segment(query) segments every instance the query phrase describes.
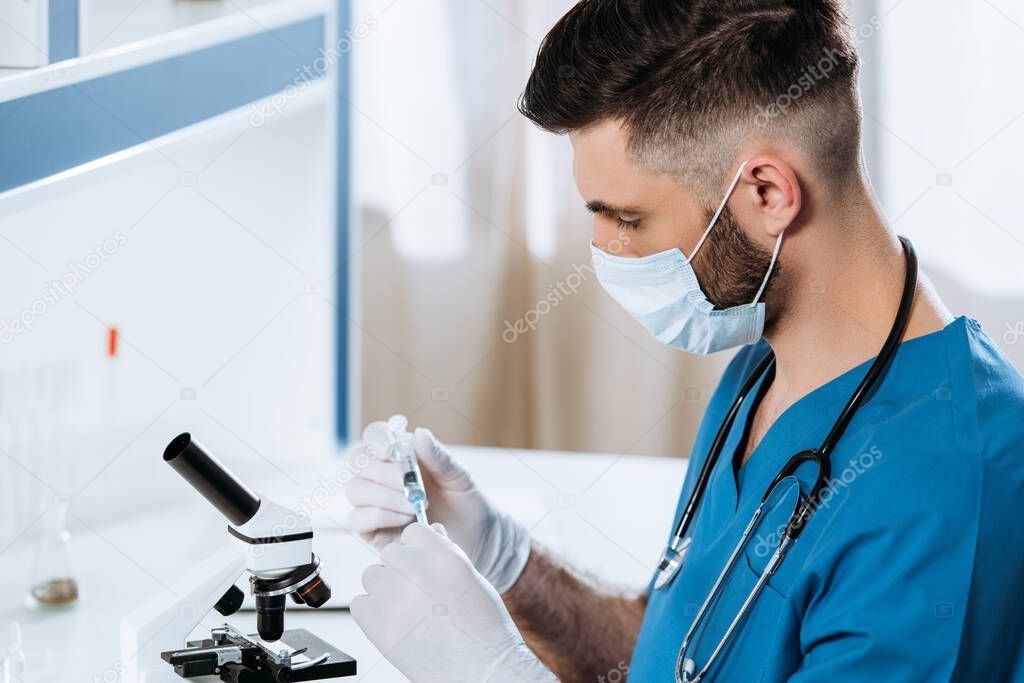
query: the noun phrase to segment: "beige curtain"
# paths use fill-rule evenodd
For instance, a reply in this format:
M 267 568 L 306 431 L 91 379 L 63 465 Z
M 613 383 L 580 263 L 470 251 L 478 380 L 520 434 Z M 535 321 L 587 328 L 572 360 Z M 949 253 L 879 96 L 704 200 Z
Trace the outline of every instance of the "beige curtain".
M 362 289 L 355 321 L 360 361 L 360 423 L 404 411 L 414 424 L 428 426 L 446 442 L 492 446 L 687 456 L 697 425 L 727 358 L 693 359 L 659 346 L 602 292 L 589 266 L 590 219 L 572 181 L 569 140 L 538 131 L 514 111 L 542 37 L 571 2 L 456 1 L 421 3 L 402 0 L 392 3 L 356 2 L 356 17 L 377 25 L 354 49 L 354 106 L 355 204 L 357 224 L 353 263 Z

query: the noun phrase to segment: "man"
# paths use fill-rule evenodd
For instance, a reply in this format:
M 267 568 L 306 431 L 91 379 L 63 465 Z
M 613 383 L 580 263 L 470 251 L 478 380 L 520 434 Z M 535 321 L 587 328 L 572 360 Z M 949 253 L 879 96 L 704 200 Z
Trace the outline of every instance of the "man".
M 856 55 L 840 0 L 583 0 L 546 36 L 519 108 L 545 130 L 570 135 L 579 192 L 595 217 L 592 249 L 600 283 L 659 340 L 683 351 L 706 353 L 740 346 L 708 407 L 693 449 L 678 512 L 682 511 L 724 416 L 759 361 L 774 352 L 774 372 L 760 377 L 736 416 L 688 534 L 690 549 L 675 580 L 638 598 L 611 594 L 583 581 L 529 539 L 525 528 L 495 510 L 430 431 L 414 434 L 437 529 L 414 523 L 395 463 L 375 461 L 351 484 L 352 526 L 383 547 L 382 564 L 368 568 L 352 614 L 381 652 L 413 681 L 599 681 L 604 680 L 673 681 L 688 658 L 700 672 L 775 551 L 798 494 L 815 482 L 813 466 L 775 490 L 764 518 L 683 657 L 681 643 L 768 486 L 793 454 L 820 445 L 893 326 L 909 265 L 903 246 L 878 212 L 861 161 Z M 1024 382 L 974 320 L 952 317 L 922 276 L 896 356 L 830 455 L 832 477 L 804 531 L 759 595 L 704 681 L 1003 681 L 1024 679 L 1024 528 L 1018 508 L 1024 488 Z

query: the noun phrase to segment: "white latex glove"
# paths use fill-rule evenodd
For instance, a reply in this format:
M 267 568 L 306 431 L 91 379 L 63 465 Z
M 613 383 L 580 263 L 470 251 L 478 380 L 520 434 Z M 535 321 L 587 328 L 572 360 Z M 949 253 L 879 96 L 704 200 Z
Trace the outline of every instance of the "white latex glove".
M 414 683 L 548 683 L 558 681 L 528 648 L 494 587 L 475 570 L 466 554 L 445 536 L 443 526 L 414 523 L 403 531 L 398 542 L 387 545 L 382 552 L 383 565 L 372 565 L 365 570 L 361 581 L 367 594 L 354 597 L 350 607 L 354 619 L 369 639 L 393 665 Z
M 530 538 L 526 528 L 495 509 L 475 486 L 469 474 L 428 429 L 419 428 L 414 431 L 414 447 L 420 466 L 427 494 L 429 521 L 443 523 L 451 540 L 463 549 L 479 572 L 503 595 L 519 578 L 529 558 Z M 415 520 L 414 510 L 406 498 L 402 483 L 402 469 L 398 462 L 387 459 L 388 428 L 385 422 L 374 422 L 363 431 L 363 451 L 355 450 L 350 457 L 350 470 L 355 474 L 346 487 L 346 495 L 354 507 L 348 519 L 349 527 L 379 548 L 397 539 L 404 528 Z

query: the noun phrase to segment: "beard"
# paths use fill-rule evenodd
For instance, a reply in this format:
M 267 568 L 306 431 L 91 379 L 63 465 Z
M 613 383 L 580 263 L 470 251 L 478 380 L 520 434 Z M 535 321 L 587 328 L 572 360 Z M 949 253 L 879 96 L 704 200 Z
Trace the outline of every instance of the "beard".
M 727 206 L 693 262 L 701 289 L 717 310 L 752 303 L 771 264 L 772 252 L 761 247 L 748 238 Z M 761 301 L 772 291 L 781 271 L 781 264 L 777 261 L 762 295 Z M 708 223 L 715 213 L 709 210 L 707 217 Z

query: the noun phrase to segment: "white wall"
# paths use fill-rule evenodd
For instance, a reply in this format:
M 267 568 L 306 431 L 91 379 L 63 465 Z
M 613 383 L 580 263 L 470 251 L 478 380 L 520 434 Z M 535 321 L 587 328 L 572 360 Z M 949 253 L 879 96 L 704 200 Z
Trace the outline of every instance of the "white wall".
M 0 446 L 11 458 L 0 457 L 0 548 L 57 494 L 73 496 L 72 513 L 92 525 L 136 509 L 158 506 L 186 492 L 160 458 L 164 444 L 176 434 L 187 429 L 230 463 L 244 463 L 247 479 L 286 478 L 285 471 L 334 450 L 335 318 L 331 277 L 335 268 L 334 171 L 334 94 L 321 83 L 302 92 L 263 127 L 253 127 L 246 107 L 61 177 L 0 196 L 0 273 L 0 315 L 6 322 L 37 305 L 32 329 L 4 335 L 0 356 Z M 50 280 L 76 280 L 74 292 L 39 304 Z M 117 325 L 123 338 L 116 358 L 106 358 L 106 325 Z M 105 257 L 88 256 L 106 240 Z
M 954 312 L 976 317 L 1020 369 L 1024 366 L 1024 234 L 1016 188 L 1017 158 L 1024 145 L 1024 82 L 1019 75 L 1024 64 L 1024 6 L 1011 0 L 883 0 L 858 4 L 861 21 L 874 14 L 880 20 L 879 29 L 862 46 L 867 64 L 864 76 L 869 161 L 881 200 L 895 228 L 913 239 L 923 255 L 924 265 Z

